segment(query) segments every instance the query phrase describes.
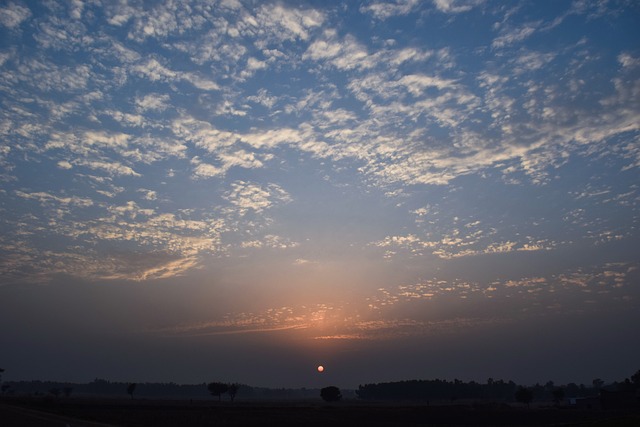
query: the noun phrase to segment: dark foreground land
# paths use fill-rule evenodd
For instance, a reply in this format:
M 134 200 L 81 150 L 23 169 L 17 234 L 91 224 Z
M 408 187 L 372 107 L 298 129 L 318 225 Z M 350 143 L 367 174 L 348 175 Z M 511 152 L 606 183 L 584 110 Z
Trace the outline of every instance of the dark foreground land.
M 348 401 L 329 404 L 321 402 L 208 402 L 200 401 L 130 400 L 87 398 L 48 399 L 36 398 L 14 398 L 0 402 L 0 425 L 8 427 L 92 427 L 125 426 L 137 427 L 204 426 L 320 426 L 327 427 L 350 426 L 586 426 L 640 426 L 640 412 L 634 411 L 542 407 L 528 409 L 524 407 L 499 404 L 440 405 L 389 403 L 379 403 Z

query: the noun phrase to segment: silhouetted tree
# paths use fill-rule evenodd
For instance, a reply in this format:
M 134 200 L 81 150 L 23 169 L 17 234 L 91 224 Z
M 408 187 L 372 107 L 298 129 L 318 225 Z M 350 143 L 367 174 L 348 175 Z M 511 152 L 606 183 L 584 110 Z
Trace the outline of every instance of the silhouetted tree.
M 624 382 L 621 382 L 617 384 L 617 389 L 620 391 L 631 391 L 635 390 L 635 386 L 629 378 L 625 378 Z
M 216 396 L 221 400 L 221 395 L 227 392 L 229 388 L 228 384 L 217 382 L 213 382 L 208 384 L 207 388 L 211 395 Z
M 640 371 L 639 369 L 636 373 L 631 376 L 631 380 L 633 384 L 634 384 L 636 388 L 640 388 Z
M 61 390 L 58 388 L 51 388 L 48 392 L 57 398 L 61 393 Z
M 228 393 L 231 400 L 231 402 L 233 402 L 237 393 L 239 388 L 238 384 L 233 383 L 229 385 L 228 386 L 227 393 Z
M 64 387 L 62 391 L 65 396 L 65 397 L 69 397 L 71 394 L 73 390 L 73 387 L 67 386 L 68 387 Z
M 329 387 L 322 388 L 321 391 L 320 396 L 321 394 L 322 399 L 328 402 L 340 401 L 342 397 L 342 396 L 341 392 L 339 388 L 335 386 L 327 386 Z
M 552 393 L 554 401 L 556 404 L 560 404 L 564 397 L 564 390 L 561 388 L 555 388 Z
M 595 390 L 598 391 L 601 389 L 604 384 L 604 382 L 602 379 L 598 378 L 597 378 L 592 381 L 592 384 Z
M 133 399 L 134 392 L 137 386 L 137 384 L 135 383 L 130 383 L 127 388 L 127 392 L 131 397 L 132 401 Z
M 529 405 L 533 398 L 533 393 L 530 389 L 520 386 L 516 392 L 515 394 L 515 398 L 517 402 L 523 403 L 527 405 L 528 408 L 530 406 Z

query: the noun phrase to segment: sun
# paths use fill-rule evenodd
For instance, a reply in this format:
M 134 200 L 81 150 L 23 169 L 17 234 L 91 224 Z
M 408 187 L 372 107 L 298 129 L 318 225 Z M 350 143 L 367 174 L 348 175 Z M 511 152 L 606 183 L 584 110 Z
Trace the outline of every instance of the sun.
M 324 367 L 321 365 L 320 364 L 317 368 L 317 370 L 320 374 L 321 373 L 324 371 Z

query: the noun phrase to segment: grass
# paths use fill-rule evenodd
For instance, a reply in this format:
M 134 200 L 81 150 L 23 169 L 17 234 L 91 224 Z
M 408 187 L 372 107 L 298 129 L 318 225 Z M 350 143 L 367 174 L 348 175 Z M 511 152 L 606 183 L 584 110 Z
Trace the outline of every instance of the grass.
M 430 405 L 410 403 L 375 403 L 352 400 L 328 404 L 321 401 L 251 401 L 239 401 L 235 403 L 211 401 L 176 401 L 141 399 L 58 398 L 19 398 L 3 399 L 4 405 L 23 408 L 38 414 L 51 414 L 55 417 L 118 426 L 144 427 L 201 426 L 310 426 L 336 427 L 345 426 L 519 426 L 610 426 L 623 427 L 640 425 L 640 411 L 612 411 L 543 407 L 528 409 L 519 405 L 491 404 L 447 405 Z

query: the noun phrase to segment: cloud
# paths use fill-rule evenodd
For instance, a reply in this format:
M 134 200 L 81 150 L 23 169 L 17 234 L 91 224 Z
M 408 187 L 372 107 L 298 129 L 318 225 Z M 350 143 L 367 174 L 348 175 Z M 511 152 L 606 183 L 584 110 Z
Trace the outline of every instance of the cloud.
M 170 82 L 176 80 L 184 80 L 188 82 L 198 89 L 207 90 L 218 90 L 219 86 L 214 82 L 206 78 L 190 72 L 176 72 L 162 65 L 157 59 L 153 58 L 144 63 L 139 64 L 133 67 L 133 71 L 143 76 L 148 78 L 153 82 L 157 81 Z
M 93 76 L 91 68 L 85 64 L 73 66 L 67 66 L 57 65 L 47 60 L 29 58 L 21 62 L 19 73 L 13 77 L 16 79 L 43 92 L 62 92 L 75 93 L 86 90 Z
M 375 291 L 363 294 L 358 301 L 339 301 L 291 305 L 267 306 L 258 310 L 229 312 L 223 316 L 200 322 L 188 322 L 150 331 L 159 334 L 173 336 L 191 336 L 254 333 L 267 333 L 284 330 L 298 330 L 297 337 L 316 340 L 392 340 L 402 336 L 426 336 L 436 334 L 454 334 L 529 316 L 538 316 L 560 311 L 564 313 L 591 310 L 583 303 L 598 291 L 609 304 L 625 303 L 630 287 L 635 263 L 597 265 L 584 269 L 570 269 L 557 274 L 526 276 L 483 282 L 454 279 L 434 278 L 403 284 L 381 287 Z M 509 306 L 502 306 L 502 313 L 498 317 L 493 310 L 477 310 L 474 317 L 459 316 L 452 312 L 443 318 L 441 309 L 435 317 L 430 307 L 444 307 L 453 300 L 463 301 L 473 297 L 474 301 L 509 300 Z
M 42 204 L 48 204 L 53 203 L 65 205 L 73 205 L 79 207 L 91 207 L 94 203 L 91 199 L 83 198 L 75 196 L 67 197 L 63 197 L 57 196 L 44 192 L 40 192 L 28 193 L 21 191 L 16 191 L 16 195 L 22 198 L 26 199 L 35 200 Z
M 210 123 L 190 117 L 183 117 L 172 122 L 171 127 L 172 131 L 175 136 L 193 144 L 198 147 L 206 150 L 211 153 L 216 153 L 226 147 L 233 145 L 239 139 L 238 135 L 232 132 L 219 130 L 212 126 Z
M 141 281 L 165 279 L 179 277 L 198 266 L 198 260 L 193 257 L 175 259 L 171 259 L 164 261 L 151 258 L 155 262 L 151 263 L 144 259 L 144 264 L 139 257 L 133 257 L 138 262 L 132 262 L 131 258 L 123 262 L 113 262 L 118 266 L 110 271 L 104 271 L 96 277 L 103 280 L 126 280 Z
M 194 157 L 190 162 L 195 166 L 194 170 L 194 174 L 198 177 L 207 178 L 223 175 L 225 171 L 221 168 L 219 168 L 210 164 L 205 163 L 201 162 L 198 157 Z
M 626 68 L 637 68 L 640 64 L 640 58 L 635 57 L 628 53 L 625 52 L 618 55 L 618 60 L 621 65 Z
M 323 12 L 313 9 L 298 9 L 288 8 L 281 4 L 262 5 L 256 13 L 255 18 L 251 18 L 256 25 L 250 25 L 257 30 L 259 35 L 263 34 L 280 42 L 289 40 L 293 41 L 297 39 L 306 40 L 309 38 L 309 32 L 315 28 L 321 26 L 325 20 L 325 16 Z
M 0 148 L 5 190 L 19 204 L 41 205 L 68 235 L 94 243 L 107 242 L 170 252 L 184 260 L 224 248 L 216 232 L 203 237 L 172 224 L 189 217 L 189 227 L 203 227 L 202 200 L 194 201 L 170 190 L 186 184 L 200 192 L 205 187 L 225 199 L 207 208 L 228 220 L 227 248 L 266 248 L 296 245 L 294 240 L 253 217 L 276 213 L 275 207 L 292 200 L 285 179 L 311 163 L 328 182 L 384 195 L 418 216 L 407 218 L 413 229 L 380 231 L 373 246 L 390 257 L 426 255 L 446 259 L 494 253 L 545 250 L 564 244 L 543 233 L 492 232 L 500 227 L 468 217 L 463 225 L 436 223 L 448 209 L 416 202 L 414 190 L 430 196 L 454 189 L 468 177 L 486 180 L 489 185 L 509 183 L 525 190 L 555 183 L 577 158 L 589 165 L 602 162 L 602 174 L 622 171 L 625 177 L 639 166 L 637 54 L 628 44 L 606 53 L 581 33 L 571 40 L 560 38 L 552 51 L 539 44 L 538 33 L 551 37 L 567 15 L 542 20 L 525 5 L 508 10 L 483 8 L 483 1 L 436 1 L 428 5 L 413 1 L 368 2 L 355 6 L 377 31 L 368 35 L 336 18 L 340 10 L 293 6 L 289 3 L 249 4 L 231 1 L 212 4 L 166 2 L 148 10 L 140 2 L 74 3 L 62 8 L 51 2 L 32 12 L 14 2 L 3 5 L 1 19 L 9 38 L 0 58 L 3 68 L 0 85 L 5 107 L 0 115 L 0 135 L 12 145 Z M 504 21 L 493 27 L 493 40 L 480 38 L 462 47 L 455 38 L 424 43 L 404 37 L 401 21 L 390 18 L 419 12 L 408 18 L 419 27 L 427 22 L 452 28 L 460 23 L 450 15 L 466 12 L 505 15 Z M 582 215 L 568 209 L 561 216 L 576 214 L 575 227 L 589 225 L 590 240 L 605 241 L 626 235 L 615 227 L 597 226 L 584 205 Z M 575 201 L 633 207 L 634 187 L 597 196 L 579 198 Z M 81 207 L 83 199 L 95 201 L 90 209 L 78 209 L 81 225 L 66 224 L 56 213 Z M 24 185 L 18 181 L 32 171 L 54 171 L 56 180 Z M 576 2 L 570 11 L 577 21 L 602 8 Z M 173 220 L 163 216 L 167 207 L 184 202 L 185 212 L 172 211 Z M 27 221 L 31 232 L 44 224 Z M 95 210 L 105 215 L 83 218 Z M 66 193 L 55 187 L 64 182 Z
M 51 8 L 50 13 L 37 19 L 39 31 L 33 34 L 33 38 L 45 49 L 52 49 L 64 51 L 74 51 L 92 41 L 91 35 L 85 26 L 83 22 L 77 19 L 65 19 L 58 16 L 56 12 L 55 7 L 50 4 L 46 6 Z M 70 11 L 71 13 L 78 12 L 77 8 Z
M 199 28 L 205 24 L 207 17 L 200 13 L 200 8 L 197 8 L 186 2 L 168 2 L 159 4 L 152 8 L 139 8 L 133 9 L 127 6 L 125 10 L 117 9 L 118 13 L 113 15 L 109 18 L 109 22 L 113 25 L 121 25 L 130 20 L 133 20 L 132 28 L 128 35 L 131 39 L 142 42 L 147 38 L 152 38 L 163 39 L 171 35 L 180 34 Z
M 536 71 L 544 67 L 555 58 L 556 58 L 557 54 L 552 52 L 551 53 L 533 52 L 527 52 L 522 54 L 513 61 L 515 74 L 521 74 Z
M 147 94 L 141 97 L 136 97 L 135 103 L 138 110 L 142 112 L 147 111 L 165 111 L 168 107 L 168 102 L 170 101 L 170 97 L 168 94 L 150 93 L 152 94 Z
M 370 58 L 364 45 L 360 43 L 353 37 L 349 35 L 345 36 L 343 40 L 338 40 L 336 32 L 328 31 L 324 35 L 324 39 L 314 41 L 303 55 L 303 59 L 308 59 L 316 61 L 326 61 L 341 70 L 362 69 L 372 68 L 374 64 L 372 58 Z
M 525 24 L 518 28 L 507 29 L 501 32 L 502 34 L 493 40 L 492 47 L 495 49 L 505 48 L 518 42 L 520 42 L 528 38 L 536 32 L 540 26 L 541 22 L 538 21 Z
M 108 161 L 88 160 L 80 159 L 73 162 L 75 164 L 79 166 L 83 166 L 95 170 L 101 170 L 106 172 L 111 175 L 120 176 L 131 176 L 138 177 L 142 176 L 130 167 L 122 164 L 116 161 Z
M 259 249 L 263 248 L 278 249 L 287 249 L 299 247 L 299 243 L 292 241 L 289 239 L 275 235 L 269 234 L 258 240 L 254 240 L 242 242 L 240 246 L 245 249 L 248 248 Z
M 276 203 L 287 203 L 291 201 L 291 197 L 286 191 L 276 184 L 269 184 L 265 186 L 253 183 L 242 181 L 236 181 L 231 184 L 231 189 L 225 194 L 224 198 L 230 202 L 241 216 L 246 214 L 250 211 L 256 213 L 260 213 L 267 209 L 271 208 Z
M 178 77 L 179 73 L 171 70 L 164 66 L 156 59 L 152 58 L 145 62 L 135 66 L 132 70 L 147 77 L 152 81 L 170 81 Z
M 480 5 L 486 1 L 484 0 L 432 0 L 437 10 L 443 13 L 458 13 L 467 12 Z
M 394 16 L 408 15 L 421 4 L 418 0 L 396 0 L 389 2 L 373 2 L 367 5 L 363 5 L 359 8 L 361 13 L 371 13 L 376 19 L 384 20 Z
M 456 86 L 455 80 L 444 79 L 436 77 L 423 75 L 406 75 L 398 80 L 397 84 L 406 88 L 412 95 L 417 96 L 423 94 L 426 89 L 432 87 L 441 90 L 454 87 Z
M 107 22 L 111 25 L 118 26 L 118 27 L 122 26 L 135 17 L 140 11 L 134 7 L 129 5 L 127 0 L 117 0 L 119 1 L 107 2 L 105 5 L 105 14 L 107 18 Z
M 65 160 L 64 160 L 57 162 L 57 166 L 61 169 L 68 170 L 72 168 L 73 167 L 71 163 Z
M 248 78 L 255 74 L 256 71 L 265 69 L 269 66 L 265 61 L 261 61 L 255 58 L 252 57 L 248 58 L 246 67 L 239 76 L 243 79 Z
M 153 190 L 151 190 L 142 188 L 137 190 L 138 192 L 142 194 L 144 199 L 150 201 L 157 200 L 157 192 Z
M 26 6 L 19 5 L 12 2 L 0 8 L 0 24 L 8 28 L 13 29 L 17 27 L 31 16 L 31 11 Z

